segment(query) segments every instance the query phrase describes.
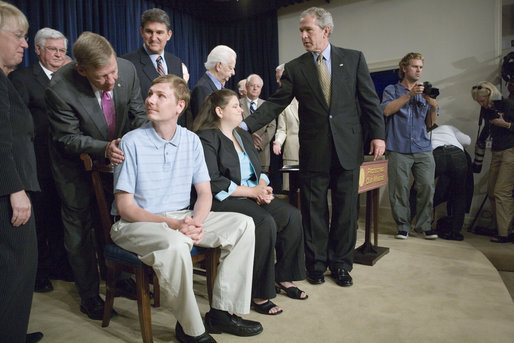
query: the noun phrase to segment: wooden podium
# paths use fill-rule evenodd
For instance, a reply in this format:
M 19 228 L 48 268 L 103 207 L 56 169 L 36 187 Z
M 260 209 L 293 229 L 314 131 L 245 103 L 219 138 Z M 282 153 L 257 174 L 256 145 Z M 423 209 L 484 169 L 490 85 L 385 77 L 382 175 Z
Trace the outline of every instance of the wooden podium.
M 354 250 L 354 262 L 366 265 L 374 265 L 381 257 L 389 252 L 389 247 L 378 247 L 378 221 L 379 199 L 379 188 L 387 184 L 388 174 L 388 160 L 379 160 L 377 161 L 365 162 L 360 166 L 359 185 L 358 194 L 366 193 L 366 207 L 365 230 L 365 242 L 359 247 Z M 374 244 L 371 243 L 371 223 L 373 223 L 374 239 Z

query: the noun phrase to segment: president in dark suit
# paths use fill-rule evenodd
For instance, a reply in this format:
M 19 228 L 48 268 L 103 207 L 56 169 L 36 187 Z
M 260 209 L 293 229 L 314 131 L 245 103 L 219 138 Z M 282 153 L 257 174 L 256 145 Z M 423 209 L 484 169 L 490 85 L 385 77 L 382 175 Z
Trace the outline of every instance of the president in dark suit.
M 60 200 L 57 193 L 51 171 L 48 147 L 48 133 L 49 127 L 45 97 L 45 90 L 49 84 L 53 74 L 66 63 L 67 38 L 59 31 L 49 28 L 42 28 L 35 34 L 35 50 L 39 60 L 29 67 L 16 70 L 8 75 L 10 79 L 25 104 L 31 112 L 35 130 L 34 147 L 36 155 L 38 181 L 42 192 L 35 193 L 32 197 L 36 222 L 36 229 L 38 240 L 38 271 L 34 291 L 39 292 L 45 292 L 53 290 L 50 277 L 72 281 L 71 271 L 68 262 L 63 240 L 63 227 L 60 213 L 61 209 Z
M 197 117 L 201 109 L 203 103 L 207 96 L 213 92 L 222 89 L 227 81 L 235 74 L 235 69 L 237 56 L 234 50 L 227 46 L 223 45 L 219 45 L 214 48 L 210 52 L 205 63 L 206 72 L 198 81 L 192 90 L 190 106 L 193 120 Z
M 313 7 L 303 12 L 300 17 L 300 29 L 302 41 L 307 53 L 287 63 L 281 81 L 281 88 L 251 116 L 244 121 L 250 131 L 254 132 L 278 116 L 296 96 L 299 103 L 299 135 L 300 149 L 299 153 L 302 217 L 305 236 L 307 279 L 314 284 L 324 283 L 324 272 L 329 268 L 336 283 L 341 286 L 351 286 L 353 281 L 349 273 L 353 265 L 353 252 L 356 241 L 359 169 L 363 159 L 363 123 L 367 125 L 372 140 L 370 152 L 376 159 L 384 153 L 385 143 L 384 119 L 363 54 L 358 51 L 339 48 L 329 44 L 329 36 L 333 28 L 332 16 L 327 10 Z M 327 192 L 330 187 L 332 198 L 332 216 L 329 228 L 329 215 Z
M 91 209 L 90 177 L 85 172 L 79 157 L 80 153 L 87 153 L 96 159 L 110 158 L 111 163 L 117 164 L 122 162 L 124 158 L 123 153 L 118 147 L 121 135 L 145 122 L 145 112 L 135 68 L 130 62 L 118 58 L 109 42 L 103 37 L 90 32 L 83 32 L 73 46 L 73 54 L 77 63 L 71 63 L 59 69 L 52 79 L 46 95 L 51 132 L 50 154 L 52 162 L 52 170 L 62 205 L 62 216 L 65 229 L 65 244 L 81 299 L 80 310 L 93 319 L 103 319 L 103 302 L 99 296 L 99 281 L 93 245 L 90 238 L 90 230 L 92 226 Z
M 147 9 L 142 15 L 141 20 L 140 34 L 144 42 L 142 47 L 121 57 L 132 62 L 135 66 L 140 83 L 142 99 L 146 99 L 148 92 L 153 80 L 161 75 L 173 74 L 183 78 L 182 62 L 180 58 L 164 50 L 167 43 L 172 38 L 172 32 L 170 24 L 170 19 L 167 13 L 161 9 L 157 8 Z M 179 119 L 178 124 L 185 127 L 187 114 L 185 112 Z

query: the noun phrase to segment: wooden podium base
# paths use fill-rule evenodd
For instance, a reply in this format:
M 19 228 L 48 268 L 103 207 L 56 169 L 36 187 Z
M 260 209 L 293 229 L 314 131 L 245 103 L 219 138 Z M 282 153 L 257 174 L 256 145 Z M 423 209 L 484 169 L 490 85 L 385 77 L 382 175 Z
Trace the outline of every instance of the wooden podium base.
M 369 242 L 367 242 L 362 245 L 354 250 L 354 263 L 372 266 L 383 256 L 389 252 L 389 248 L 385 247 L 374 246 Z

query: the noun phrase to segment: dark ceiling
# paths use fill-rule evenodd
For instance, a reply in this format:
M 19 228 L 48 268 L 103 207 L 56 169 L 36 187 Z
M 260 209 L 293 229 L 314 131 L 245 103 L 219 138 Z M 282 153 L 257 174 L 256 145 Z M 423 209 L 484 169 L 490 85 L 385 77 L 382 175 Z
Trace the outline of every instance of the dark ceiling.
M 213 21 L 218 21 L 229 22 L 256 16 L 263 14 L 267 12 L 276 10 L 282 7 L 299 3 L 307 2 L 310 0 L 160 0 L 160 2 L 178 10 L 181 10 L 191 14 L 195 17 Z M 331 0 L 325 0 L 328 4 Z

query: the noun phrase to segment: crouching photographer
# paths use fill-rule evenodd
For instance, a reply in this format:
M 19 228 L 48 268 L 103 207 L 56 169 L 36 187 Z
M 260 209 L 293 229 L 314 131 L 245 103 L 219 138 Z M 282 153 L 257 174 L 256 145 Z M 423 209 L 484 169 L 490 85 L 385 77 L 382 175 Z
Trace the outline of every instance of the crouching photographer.
M 510 232 L 512 229 L 512 221 L 514 213 L 514 200 L 513 196 L 514 182 L 514 128 L 511 123 L 514 122 L 514 100 L 502 99 L 501 93 L 494 85 L 489 82 L 484 81 L 472 87 L 471 92 L 472 97 L 481 107 L 479 123 L 485 121 L 484 127 L 479 135 L 477 145 L 485 147 L 485 140 L 490 134 L 492 138 L 492 157 L 489 171 L 488 186 L 488 195 L 492 205 L 493 210 L 496 215 L 496 219 L 498 231 L 498 235 L 492 238 L 490 242 L 503 243 L 511 241 L 514 235 Z

